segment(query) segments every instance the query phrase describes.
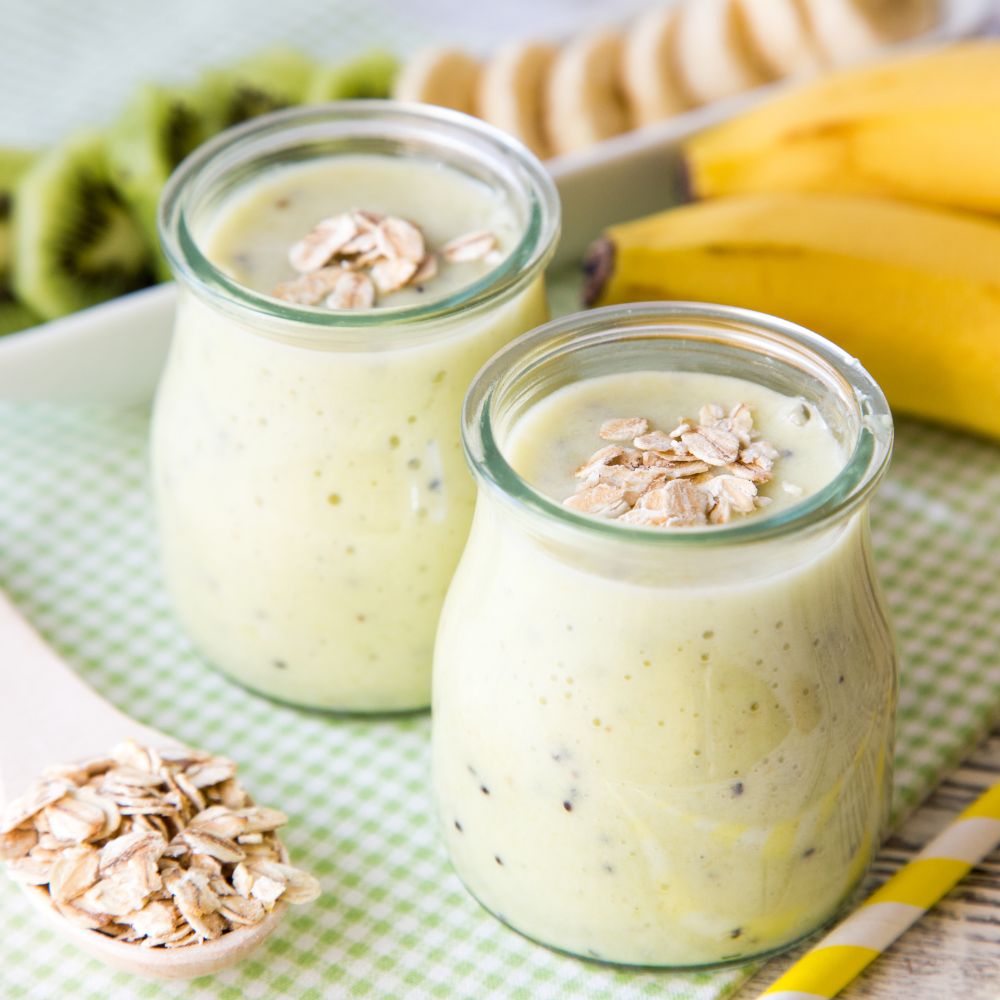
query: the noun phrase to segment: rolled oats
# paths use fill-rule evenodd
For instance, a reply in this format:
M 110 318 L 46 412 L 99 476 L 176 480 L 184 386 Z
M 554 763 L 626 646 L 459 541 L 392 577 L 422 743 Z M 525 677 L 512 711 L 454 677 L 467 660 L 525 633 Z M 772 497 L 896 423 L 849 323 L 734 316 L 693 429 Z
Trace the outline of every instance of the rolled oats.
M 52 769 L 5 810 L 0 838 L 0 855 L 12 879 L 44 890 L 56 911 L 76 925 L 143 947 L 186 947 L 262 921 L 278 902 L 306 903 L 320 894 L 318 881 L 284 862 L 276 830 L 288 820 L 281 811 L 255 805 L 237 780 L 234 762 L 193 750 L 172 749 L 161 752 L 129 742 L 118 747 L 108 757 Z
M 628 418 L 615 418 L 604 421 L 601 425 L 598 433 L 602 439 L 616 442 L 632 440 L 637 437 L 646 434 L 649 428 L 648 420 L 643 417 L 630 417 Z
M 727 523 L 734 514 L 747 514 L 771 501 L 758 495 L 757 485 L 769 482 L 779 452 L 767 442 L 753 439 L 753 413 L 746 403 L 737 403 L 727 414 L 721 406 L 709 403 L 700 408 L 697 422 L 683 419 L 668 433 L 650 427 L 645 417 L 613 418 L 602 423 L 597 434 L 605 440 L 615 442 L 598 450 L 573 473 L 581 481 L 575 493 L 563 501 L 565 507 L 643 527 L 686 527 Z
M 300 273 L 306 273 L 318 270 L 330 262 L 333 258 L 357 233 L 357 223 L 351 214 L 342 214 L 322 221 L 301 240 L 292 246 L 289 251 L 289 262 L 293 269 Z
M 371 279 L 362 273 L 343 269 L 334 283 L 332 290 L 325 300 L 325 304 L 332 309 L 365 309 L 370 308 L 374 305 L 375 297 L 375 287 Z
M 494 233 L 486 230 L 478 230 L 458 237 L 445 244 L 441 252 L 445 260 L 451 263 L 469 262 L 485 258 L 497 247 L 498 241 Z
M 627 511 L 631 505 L 625 500 L 624 490 L 620 487 L 605 482 L 586 487 L 564 501 L 565 506 L 582 512 L 604 517 L 613 518 Z
M 289 261 L 298 276 L 277 286 L 272 294 L 279 299 L 307 306 L 324 305 L 331 309 L 368 309 L 376 304 L 376 294 L 386 296 L 409 285 L 422 286 L 433 280 L 439 272 L 440 258 L 449 263 L 502 259 L 496 234 L 484 230 L 465 234 L 443 245 L 439 255 L 429 250 L 421 228 L 402 218 L 356 209 L 322 221 L 289 249 Z

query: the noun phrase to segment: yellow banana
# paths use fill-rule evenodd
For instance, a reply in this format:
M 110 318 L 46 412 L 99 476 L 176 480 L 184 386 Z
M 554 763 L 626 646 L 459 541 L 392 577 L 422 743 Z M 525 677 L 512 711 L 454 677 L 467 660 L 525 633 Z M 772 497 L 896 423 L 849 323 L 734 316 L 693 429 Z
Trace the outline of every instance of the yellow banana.
M 610 229 L 588 254 L 589 300 L 601 304 L 660 299 L 707 301 L 756 309 L 795 321 L 831 339 L 859 358 L 884 388 L 893 408 L 1000 438 L 1000 222 L 878 198 L 839 195 L 761 194 L 730 197 L 682 207 Z
M 730 122 L 693 138 L 685 150 L 693 194 L 699 197 L 751 192 L 808 191 L 875 194 L 1000 214 L 1000 41 L 982 41 L 960 44 L 833 75 L 797 89 Z

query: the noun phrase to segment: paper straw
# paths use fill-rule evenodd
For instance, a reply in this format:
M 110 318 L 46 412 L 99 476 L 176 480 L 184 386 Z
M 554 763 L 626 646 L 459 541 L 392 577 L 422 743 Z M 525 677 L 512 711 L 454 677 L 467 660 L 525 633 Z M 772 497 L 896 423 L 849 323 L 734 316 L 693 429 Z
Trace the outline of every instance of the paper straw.
M 985 792 L 953 821 L 913 859 L 877 890 L 856 910 L 806 953 L 760 996 L 760 1000 L 826 1000 L 835 996 L 953 887 L 1000 842 L 1000 782 Z

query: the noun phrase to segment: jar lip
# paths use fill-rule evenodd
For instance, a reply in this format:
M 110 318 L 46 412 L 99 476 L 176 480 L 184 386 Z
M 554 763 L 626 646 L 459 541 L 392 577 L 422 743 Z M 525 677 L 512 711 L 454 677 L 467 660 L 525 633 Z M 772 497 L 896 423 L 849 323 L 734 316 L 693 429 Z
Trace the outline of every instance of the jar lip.
M 520 288 L 544 267 L 554 252 L 560 225 L 560 203 L 555 184 L 539 160 L 520 142 L 485 122 L 448 108 L 382 99 L 356 99 L 289 108 L 262 115 L 227 129 L 197 148 L 172 172 L 159 203 L 158 228 L 161 244 L 173 274 L 206 298 L 242 313 L 296 325 L 296 336 L 329 338 L 339 332 L 355 333 L 375 327 L 422 327 L 492 303 Z M 205 256 L 190 228 L 188 214 L 199 194 L 194 187 L 205 172 L 218 167 L 217 183 L 248 162 L 266 141 L 283 137 L 305 143 L 352 138 L 400 142 L 401 155 L 445 149 L 474 158 L 493 157 L 517 179 L 528 208 L 523 234 L 515 247 L 494 269 L 455 292 L 426 304 L 361 311 L 321 309 L 282 301 L 253 290 L 229 277 Z
M 885 473 L 891 456 L 894 426 L 884 392 L 858 360 L 833 343 L 799 325 L 757 311 L 707 303 L 675 301 L 614 305 L 571 314 L 543 325 L 517 339 L 493 356 L 475 377 L 464 399 L 462 435 L 466 458 L 478 481 L 530 516 L 608 541 L 659 547 L 724 546 L 768 540 L 840 520 L 867 500 Z M 738 332 L 756 337 L 761 344 L 817 362 L 840 379 L 850 391 L 860 428 L 852 451 L 835 477 L 827 485 L 781 512 L 726 525 L 679 531 L 659 531 L 575 512 L 537 490 L 508 464 L 493 431 L 498 394 L 529 374 L 539 361 L 617 339 L 645 339 L 658 328 L 661 337 L 673 322 L 686 324 L 676 338 L 690 337 L 701 320 L 717 342 Z

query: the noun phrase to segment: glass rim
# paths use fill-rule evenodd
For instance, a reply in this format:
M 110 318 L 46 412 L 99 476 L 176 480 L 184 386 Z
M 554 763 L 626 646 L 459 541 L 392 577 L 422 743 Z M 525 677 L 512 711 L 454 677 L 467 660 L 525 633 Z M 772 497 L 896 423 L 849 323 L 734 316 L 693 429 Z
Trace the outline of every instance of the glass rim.
M 634 303 L 608 306 L 570 314 L 533 329 L 495 354 L 473 379 L 463 403 L 462 438 L 466 459 L 477 481 L 535 519 L 560 525 L 585 536 L 657 548 L 712 547 L 758 542 L 826 525 L 845 517 L 868 499 L 886 472 L 891 455 L 894 428 L 885 393 L 858 360 L 827 339 L 799 325 L 758 311 L 706 303 L 677 301 Z M 704 340 L 725 343 L 727 327 L 733 350 L 747 350 L 731 338 L 737 331 L 756 338 L 758 342 L 811 361 L 837 377 L 850 392 L 859 426 L 856 442 L 836 476 L 821 489 L 776 514 L 724 525 L 678 531 L 657 530 L 576 512 L 537 490 L 508 463 L 493 431 L 499 394 L 528 376 L 538 364 L 558 356 L 616 340 L 650 339 L 657 330 L 662 338 L 673 321 L 688 323 L 673 339 L 690 341 L 699 320 L 706 323 Z
M 447 108 L 383 99 L 357 99 L 294 107 L 259 116 L 227 129 L 198 147 L 172 172 L 159 202 L 157 223 L 161 245 L 173 274 L 197 292 L 226 308 L 296 326 L 295 334 L 327 338 L 390 325 L 411 329 L 484 307 L 516 292 L 544 267 L 553 254 L 560 229 L 560 201 L 554 182 L 540 161 L 520 142 L 482 120 Z M 298 305 L 257 292 L 229 277 L 204 255 L 188 224 L 188 214 L 204 191 L 195 191 L 198 180 L 215 166 L 218 172 L 210 180 L 216 184 L 253 159 L 263 143 L 284 136 L 307 143 L 351 138 L 350 124 L 358 126 L 357 137 L 398 142 L 406 129 L 410 137 L 423 128 L 425 149 L 446 148 L 471 159 L 489 157 L 513 170 L 523 189 L 517 193 L 527 201 L 528 212 L 522 236 L 501 263 L 475 281 L 442 298 L 424 304 L 363 310 L 335 310 Z

